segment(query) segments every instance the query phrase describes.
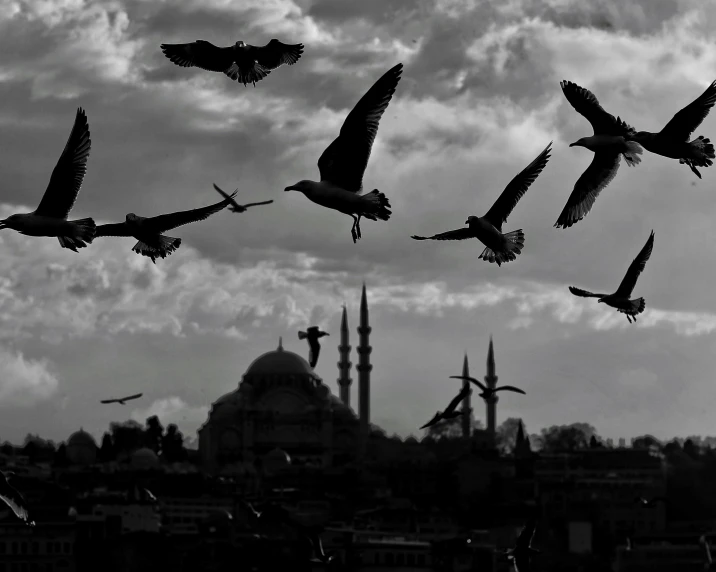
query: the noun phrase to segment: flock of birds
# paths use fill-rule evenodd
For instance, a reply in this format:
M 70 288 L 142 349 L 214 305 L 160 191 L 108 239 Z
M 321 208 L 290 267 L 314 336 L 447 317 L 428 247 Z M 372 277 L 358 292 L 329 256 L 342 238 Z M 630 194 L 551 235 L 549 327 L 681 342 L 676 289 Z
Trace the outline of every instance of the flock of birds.
M 221 201 L 205 207 L 148 217 L 128 213 L 123 222 L 96 225 L 93 218 L 68 220 L 84 180 L 91 144 L 87 115 L 80 106 L 65 147 L 51 175 L 48 186 L 37 208 L 31 213 L 14 214 L 0 222 L 0 229 L 7 228 L 32 237 L 57 237 L 61 247 L 77 252 L 99 237 L 132 237 L 138 241 L 131 250 L 152 260 L 166 257 L 180 247 L 182 239 L 165 235 L 169 230 L 206 219 L 227 207 L 231 212 L 242 213 L 252 206 L 272 204 L 273 199 L 241 205 L 236 202 L 237 190 L 229 195 L 214 183 L 214 188 L 222 197 Z M 698 168 L 711 166 L 716 155 L 710 140 L 702 136 L 689 140 L 716 102 L 716 80 L 692 102 L 678 112 L 658 133 L 637 130 L 605 110 L 591 91 L 567 80 L 559 84 L 569 104 L 590 122 L 594 134 L 571 143 L 569 147 L 583 147 L 595 153 L 590 166 L 581 174 L 554 226 L 562 229 L 573 226 L 590 212 L 599 193 L 615 178 L 622 156 L 629 167 L 638 165 L 644 148 L 653 153 L 679 161 L 701 178 Z M 388 221 L 392 213 L 389 199 L 377 189 L 363 193 L 363 179 L 380 122 L 402 77 L 403 66 L 400 62 L 381 76 L 348 113 L 338 135 L 318 158 L 319 181 L 301 180 L 283 189 L 299 192 L 314 203 L 352 217 L 351 236 L 355 244 L 361 237 L 360 219 Z M 181 44 L 161 44 L 162 53 L 175 65 L 222 73 L 246 86 L 263 80 L 275 69 L 298 62 L 305 47 L 301 44 L 286 44 L 274 39 L 264 46 L 253 46 L 240 41 L 229 47 L 218 47 L 204 40 Z M 498 265 L 515 260 L 524 247 L 525 236 L 522 229 L 503 233 L 503 224 L 550 160 L 552 142 L 523 170 L 511 180 L 484 216 L 468 216 L 465 227 L 429 236 L 412 235 L 414 240 L 478 240 L 485 246 L 479 258 Z M 596 293 L 570 286 L 569 290 L 578 297 L 593 297 L 625 314 L 630 324 L 645 308 L 645 298 L 631 299 L 632 292 L 653 250 L 654 231 L 631 264 L 618 288 L 612 294 Z M 6 472 L 0 480 L 0 496 L 20 519 L 32 525 L 23 496 L 7 480 L 13 473 Z M 529 570 L 529 557 L 536 551 L 529 546 L 536 527 L 533 522 L 524 529 L 510 555 L 519 571 Z M 306 339 L 310 349 L 310 365 L 315 368 L 320 350 L 319 338 L 330 335 L 314 326 L 298 333 L 299 339 Z M 466 384 L 443 412 L 439 411 L 422 429 L 461 414 L 456 407 L 471 390 Z M 482 399 L 489 399 L 496 391 L 526 392 L 514 386 L 488 387 L 473 377 L 452 376 L 478 386 Z M 120 403 L 141 397 L 142 393 L 120 398 L 105 400 L 101 403 Z

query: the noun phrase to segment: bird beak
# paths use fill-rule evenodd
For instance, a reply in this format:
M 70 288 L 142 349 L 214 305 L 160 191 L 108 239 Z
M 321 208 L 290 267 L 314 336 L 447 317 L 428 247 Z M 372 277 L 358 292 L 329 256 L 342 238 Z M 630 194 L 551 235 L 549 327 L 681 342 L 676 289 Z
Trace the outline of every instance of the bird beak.
M 469 224 L 469 220 L 466 220 L 464 224 Z
M 579 143 L 578 142 L 574 142 L 574 143 L 569 144 L 569 147 L 579 146 Z
M 284 189 L 284 192 L 288 191 L 295 190 L 293 186 L 289 186 Z

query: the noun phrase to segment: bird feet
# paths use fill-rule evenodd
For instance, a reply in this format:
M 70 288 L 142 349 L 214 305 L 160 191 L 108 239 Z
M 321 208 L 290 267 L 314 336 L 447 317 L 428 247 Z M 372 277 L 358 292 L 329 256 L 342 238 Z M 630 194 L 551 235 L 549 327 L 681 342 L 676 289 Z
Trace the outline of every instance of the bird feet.
M 351 229 L 351 233 L 354 244 L 355 242 L 356 244 L 357 240 L 361 238 L 361 233 L 359 224 L 356 218 L 354 221 L 353 225 Z

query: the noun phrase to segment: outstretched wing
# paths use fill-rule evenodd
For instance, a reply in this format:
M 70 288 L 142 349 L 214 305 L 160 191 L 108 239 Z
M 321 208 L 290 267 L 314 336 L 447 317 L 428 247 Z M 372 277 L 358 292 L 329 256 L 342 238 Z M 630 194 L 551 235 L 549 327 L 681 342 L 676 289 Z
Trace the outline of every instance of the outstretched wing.
M 117 237 L 126 237 L 133 236 L 130 227 L 125 223 L 114 223 L 112 224 L 106 224 L 97 226 L 96 229 L 95 238 L 100 237 L 112 236 Z
M 100 403 L 105 404 L 107 404 L 116 403 L 120 401 L 119 399 L 109 399 L 105 400 L 101 400 Z
M 485 385 L 475 378 L 468 376 L 450 376 L 450 378 L 465 380 L 466 380 L 476 385 L 483 391 L 487 391 L 487 387 Z
M 90 135 L 86 114 L 82 108 L 78 108 L 74 124 L 64 149 L 52 173 L 49 184 L 39 205 L 35 211 L 37 215 L 63 219 L 67 218 L 76 200 L 85 176 L 91 144 Z
M 149 218 L 144 222 L 155 232 L 162 233 L 177 227 L 202 220 L 222 210 L 229 205 L 234 196 L 236 196 L 236 191 L 226 199 L 218 203 L 205 207 L 185 211 L 181 211 Z
M 429 422 L 428 422 L 419 428 L 422 429 L 429 427 L 438 423 L 442 418 L 442 412 L 438 411 Z
M 141 393 L 137 393 L 139 394 L 130 395 L 132 396 L 123 397 L 122 400 L 123 401 L 133 400 L 142 397 L 143 394 Z
M 459 229 L 453 230 L 427 237 L 412 235 L 411 238 L 418 240 L 465 240 L 474 237 L 469 227 L 465 227 Z
M 526 392 L 519 388 L 512 386 L 507 385 L 503 386 L 500 386 L 494 389 L 495 392 L 500 391 L 510 391 L 526 395 Z
M 652 253 L 654 238 L 654 232 L 653 229 L 646 243 L 635 259 L 633 260 L 615 294 L 625 297 L 629 297 L 635 287 L 638 277 L 644 269 L 646 263 L 649 259 Z
M 266 205 L 270 204 L 274 202 L 274 200 L 269 200 L 265 201 L 251 203 L 247 203 L 241 206 L 244 210 L 250 207 L 255 206 Z
M 242 207 L 232 198 L 232 196 L 225 192 L 214 183 L 213 186 L 216 191 L 227 201 L 233 206 L 238 209 L 241 210 Z
M 19 519 L 27 522 L 31 522 L 30 519 L 27 504 L 22 494 L 9 484 L 2 487 L 2 492 L 0 492 L 0 497 Z
M 276 39 L 272 39 L 269 43 L 261 47 L 252 46 L 254 49 L 252 53 L 259 64 L 265 68 L 273 70 L 284 64 L 289 65 L 295 64 L 300 58 L 303 52 L 304 47 L 301 43 L 293 45 L 285 44 Z
M 526 548 L 530 547 L 533 538 L 536 532 L 536 521 L 531 519 L 530 519 L 523 528 L 520 533 L 516 541 L 516 546 L 522 548 Z
M 322 181 L 328 181 L 347 191 L 357 193 L 362 190 L 362 180 L 379 126 L 379 122 L 389 103 L 396 89 L 401 76 L 403 65 L 399 63 L 388 71 L 366 92 L 346 118 L 338 136 L 325 150 L 317 162 Z
M 460 391 L 451 401 L 447 407 L 443 412 L 443 416 L 447 415 L 455 411 L 458 406 L 466 396 L 470 394 L 470 389 L 469 385 L 462 387 Z
M 566 98 L 575 110 L 586 118 L 591 124 L 594 130 L 594 134 L 609 135 L 622 135 L 635 130 L 620 119 L 605 111 L 593 93 L 587 89 L 569 81 L 561 81 L 560 85 Z
M 620 155 L 602 151 L 595 153 L 592 162 L 576 182 L 573 190 L 563 210 L 554 226 L 558 228 L 568 228 L 584 218 L 590 211 L 598 195 L 615 177 L 619 167 Z
M 673 117 L 659 133 L 659 137 L 666 137 L 679 141 L 688 141 L 692 133 L 704 120 L 716 102 L 716 81 L 714 81 L 698 98 L 676 113 Z
M 170 61 L 179 66 L 184 67 L 198 67 L 207 71 L 224 72 L 230 68 L 234 61 L 234 54 L 233 47 L 226 47 L 220 48 L 205 40 L 198 40 L 194 42 L 182 44 L 163 44 L 160 46 L 164 54 Z
M 594 293 L 584 290 L 571 286 L 569 286 L 569 289 L 572 294 L 581 297 L 589 297 L 600 298 L 605 296 L 605 294 L 598 293 Z
M 484 217 L 499 230 L 509 215 L 530 186 L 545 167 L 550 157 L 550 153 L 552 142 L 550 142 L 546 148 L 522 171 L 513 178 Z

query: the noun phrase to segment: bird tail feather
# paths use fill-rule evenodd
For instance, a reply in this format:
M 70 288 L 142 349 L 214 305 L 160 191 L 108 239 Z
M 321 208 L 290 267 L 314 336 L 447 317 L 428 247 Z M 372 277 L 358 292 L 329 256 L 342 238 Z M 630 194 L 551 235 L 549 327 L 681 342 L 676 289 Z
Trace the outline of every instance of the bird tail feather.
M 701 179 L 701 174 L 695 167 L 708 167 L 712 165 L 716 155 L 712 142 L 711 144 L 710 139 L 700 136 L 689 143 L 691 149 L 694 153 L 693 157 L 679 159 L 679 164 L 685 164 Z
M 72 227 L 73 232 L 72 236 L 59 236 L 58 239 L 61 247 L 77 252 L 77 248 L 83 248 L 93 241 L 96 231 L 96 225 L 92 217 L 69 222 Z
M 503 263 L 513 260 L 520 254 L 523 247 L 525 238 L 522 229 L 517 230 L 502 235 L 507 239 L 507 243 L 504 250 L 497 252 L 489 248 L 485 248 L 479 258 L 493 263 L 497 263 L 499 267 Z
M 640 298 L 629 300 L 629 306 L 625 309 L 619 309 L 619 313 L 620 312 L 633 316 L 640 314 L 644 311 L 645 307 L 645 300 L 642 296 Z
M 151 258 L 154 263 L 156 263 L 156 258 L 159 257 L 164 258 L 179 248 L 182 239 L 160 235 L 157 238 L 157 245 L 149 245 L 144 242 L 140 241 L 131 249 L 138 254 Z
M 625 144 L 628 150 L 623 153 L 624 158 L 628 166 L 635 166 L 641 162 L 639 155 L 643 153 L 643 148 L 637 142 L 633 141 L 626 141 Z
M 308 335 L 307 333 L 303 331 L 299 331 L 298 334 L 298 339 L 301 340 L 305 339 L 309 336 Z
M 372 220 L 380 219 L 381 220 L 388 221 L 392 213 L 390 209 L 390 205 L 389 201 L 385 195 L 377 189 L 374 189 L 373 191 L 361 196 L 361 200 L 369 205 L 370 212 L 361 213 L 362 217 Z
M 256 82 L 260 81 L 270 74 L 271 70 L 256 62 L 253 67 L 247 70 L 246 69 L 242 69 L 234 62 L 224 73 L 232 79 L 244 84 L 245 87 L 248 83 L 252 83 L 255 87 Z

